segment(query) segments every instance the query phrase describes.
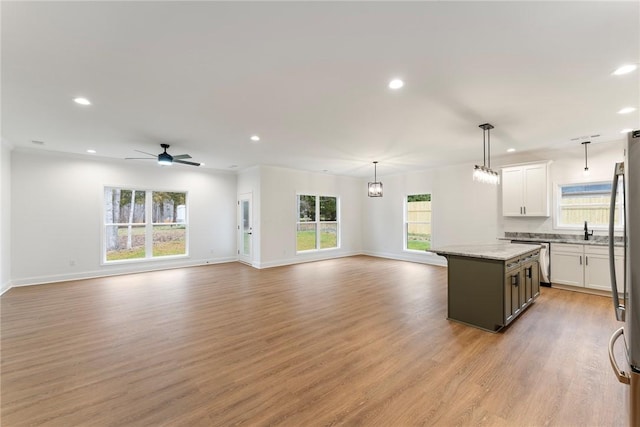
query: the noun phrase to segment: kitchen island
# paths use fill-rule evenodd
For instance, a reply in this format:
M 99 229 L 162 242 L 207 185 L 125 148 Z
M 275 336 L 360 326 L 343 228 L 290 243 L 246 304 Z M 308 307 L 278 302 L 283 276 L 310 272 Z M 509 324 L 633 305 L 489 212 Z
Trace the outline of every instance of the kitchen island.
M 446 246 L 430 250 L 448 259 L 448 319 L 454 320 L 496 333 L 509 324 L 534 302 L 540 293 L 539 264 L 540 245 L 530 244 L 496 243 L 495 244 Z

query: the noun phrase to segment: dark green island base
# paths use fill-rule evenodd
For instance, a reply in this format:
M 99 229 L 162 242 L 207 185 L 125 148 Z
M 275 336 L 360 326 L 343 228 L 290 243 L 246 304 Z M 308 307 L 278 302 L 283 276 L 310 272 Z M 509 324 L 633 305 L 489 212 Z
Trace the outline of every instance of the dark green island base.
M 481 246 L 448 247 L 433 251 L 448 259 L 448 318 L 492 332 L 497 332 L 508 325 L 533 303 L 540 293 L 539 267 L 539 247 L 535 245 L 524 245 L 505 243 L 498 245 L 487 245 L 489 250 L 483 253 Z M 501 253 L 496 252 L 496 246 L 506 249 Z M 462 251 L 461 248 L 474 250 Z

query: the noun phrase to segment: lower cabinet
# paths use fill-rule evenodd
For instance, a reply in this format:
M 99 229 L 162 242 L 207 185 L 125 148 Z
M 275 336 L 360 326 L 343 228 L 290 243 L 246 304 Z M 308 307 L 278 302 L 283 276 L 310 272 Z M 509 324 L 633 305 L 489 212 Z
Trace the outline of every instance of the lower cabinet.
M 607 291 L 611 290 L 609 266 L 609 250 L 607 246 L 594 246 L 578 244 L 563 244 L 551 243 L 551 283 Z M 623 248 L 615 247 L 614 259 L 617 277 L 622 277 L 623 267 Z
M 504 309 L 505 325 L 510 323 L 515 317 L 538 297 L 540 293 L 539 263 L 538 259 L 539 253 L 537 252 L 521 258 L 515 258 L 505 263 L 505 273 L 504 288 L 505 294 L 504 301 L 505 305 Z
M 448 255 L 448 302 L 448 318 L 494 332 L 498 331 L 516 319 L 538 296 L 540 292 L 539 271 L 539 249 L 505 261 L 457 255 Z

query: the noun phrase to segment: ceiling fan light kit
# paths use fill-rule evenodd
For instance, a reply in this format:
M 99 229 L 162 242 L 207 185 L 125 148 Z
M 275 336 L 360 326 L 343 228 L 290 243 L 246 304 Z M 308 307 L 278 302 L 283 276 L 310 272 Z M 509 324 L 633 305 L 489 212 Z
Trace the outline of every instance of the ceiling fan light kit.
M 167 149 L 171 146 L 168 144 L 163 144 L 165 143 L 159 145 L 165 150 L 157 155 L 138 150 L 133 150 L 140 153 L 145 154 L 152 157 L 138 158 L 126 158 L 126 160 L 149 160 L 157 158 L 157 163 L 162 166 L 170 166 L 174 163 L 178 163 L 193 166 L 201 166 L 202 163 L 187 161 L 183 159 L 189 159 L 192 157 L 188 154 L 182 154 L 173 156 L 167 153 Z

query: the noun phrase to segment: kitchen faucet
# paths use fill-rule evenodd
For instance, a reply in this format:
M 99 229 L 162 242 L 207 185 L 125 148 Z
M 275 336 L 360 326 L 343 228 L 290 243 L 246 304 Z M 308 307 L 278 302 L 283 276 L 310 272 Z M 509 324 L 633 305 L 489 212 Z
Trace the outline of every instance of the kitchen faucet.
M 593 236 L 594 231 L 592 230 L 590 233 L 588 230 L 587 221 L 585 221 L 584 224 L 584 240 L 589 240 L 589 236 Z

